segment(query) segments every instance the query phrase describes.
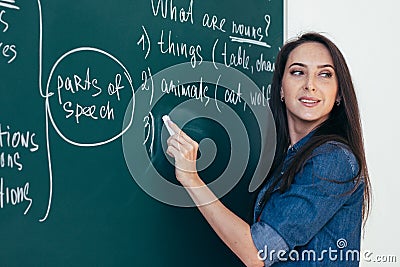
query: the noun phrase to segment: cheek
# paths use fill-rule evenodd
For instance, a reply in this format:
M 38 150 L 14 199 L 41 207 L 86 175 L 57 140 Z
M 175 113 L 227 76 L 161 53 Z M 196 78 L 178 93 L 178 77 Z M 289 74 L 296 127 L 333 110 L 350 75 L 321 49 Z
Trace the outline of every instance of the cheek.
M 327 88 L 327 89 L 325 94 L 327 102 L 334 104 L 336 100 L 338 95 L 338 91 L 337 87 L 330 87 L 332 88 Z
M 287 85 L 284 87 L 283 88 L 283 95 L 287 101 L 288 100 L 296 99 L 298 94 L 298 90 L 294 90 L 294 88 Z
M 281 85 L 281 93 L 284 93 L 282 94 L 286 93 L 286 89 L 288 85 L 287 78 L 286 79 L 286 74 L 285 72 L 282 78 Z
M 293 94 L 293 84 L 288 81 L 283 80 L 282 83 L 282 87 L 281 94 L 282 94 L 286 97 L 288 97 Z

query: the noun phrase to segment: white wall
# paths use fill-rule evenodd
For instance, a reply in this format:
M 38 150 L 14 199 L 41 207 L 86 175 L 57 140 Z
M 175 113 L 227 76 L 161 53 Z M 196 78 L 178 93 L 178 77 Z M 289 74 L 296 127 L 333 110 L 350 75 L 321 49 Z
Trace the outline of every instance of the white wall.
M 287 0 L 287 33 L 289 38 L 293 37 L 304 31 L 312 31 L 323 32 L 335 42 L 344 54 L 351 71 L 359 101 L 363 125 L 367 158 L 373 190 L 373 209 L 367 224 L 364 238 L 362 242 L 362 252 L 369 250 L 376 255 L 397 255 L 397 264 L 384 263 L 384 266 L 394 266 L 400 263 L 400 207 L 400 155 L 399 128 L 400 89 L 400 1 L 394 0 L 367 1 L 363 0 L 337 0 L 333 1 L 315 0 Z M 370 263 L 363 261 L 361 266 L 377 266 L 377 263 Z

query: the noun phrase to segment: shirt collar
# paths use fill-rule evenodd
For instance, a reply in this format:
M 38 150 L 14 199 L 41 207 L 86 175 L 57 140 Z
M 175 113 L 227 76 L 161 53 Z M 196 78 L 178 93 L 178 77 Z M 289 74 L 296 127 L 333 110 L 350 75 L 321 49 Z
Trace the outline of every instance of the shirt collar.
M 288 151 L 291 152 L 296 152 L 305 144 L 306 144 L 315 132 L 317 130 L 313 130 L 305 136 L 296 143 L 293 146 L 289 147 Z

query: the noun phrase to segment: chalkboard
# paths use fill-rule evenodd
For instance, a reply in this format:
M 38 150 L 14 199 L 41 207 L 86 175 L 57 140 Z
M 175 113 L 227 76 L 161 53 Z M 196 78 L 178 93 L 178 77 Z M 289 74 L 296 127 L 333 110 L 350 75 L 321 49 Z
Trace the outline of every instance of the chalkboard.
M 251 213 L 252 194 L 263 180 L 270 166 L 275 147 L 275 128 L 267 102 L 276 55 L 283 41 L 284 1 L 271 0 L 259 1 L 150 0 L 132 1 L 124 0 L 38 1 L 0 0 L 0 266 L 243 266 L 218 238 L 195 207 L 185 191 L 175 179 L 173 160 L 165 154 L 166 139 L 169 135 L 161 119 L 166 113 L 200 144 L 198 167 L 200 175 L 225 205 L 244 219 Z

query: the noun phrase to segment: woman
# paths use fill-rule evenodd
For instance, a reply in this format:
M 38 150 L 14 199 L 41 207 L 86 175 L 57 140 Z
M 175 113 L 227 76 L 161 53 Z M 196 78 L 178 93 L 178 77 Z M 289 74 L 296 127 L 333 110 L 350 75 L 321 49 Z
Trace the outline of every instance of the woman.
M 196 172 L 196 161 L 198 144 L 178 128 L 173 122 L 168 123 L 176 134 L 169 138 L 167 153 L 175 159 L 176 177 L 186 189 L 207 221 L 218 235 L 246 266 L 287 266 L 358 266 L 362 219 L 367 217 L 370 199 L 370 186 L 364 151 L 358 105 L 350 74 L 343 56 L 336 46 L 327 38 L 317 33 L 307 33 L 296 39 L 285 44 L 279 53 L 273 78 L 270 105 L 275 120 L 277 131 L 277 147 L 272 166 L 265 183 L 259 192 L 254 209 L 254 222 L 250 225 L 234 214 L 221 203 L 215 196 L 203 182 Z

